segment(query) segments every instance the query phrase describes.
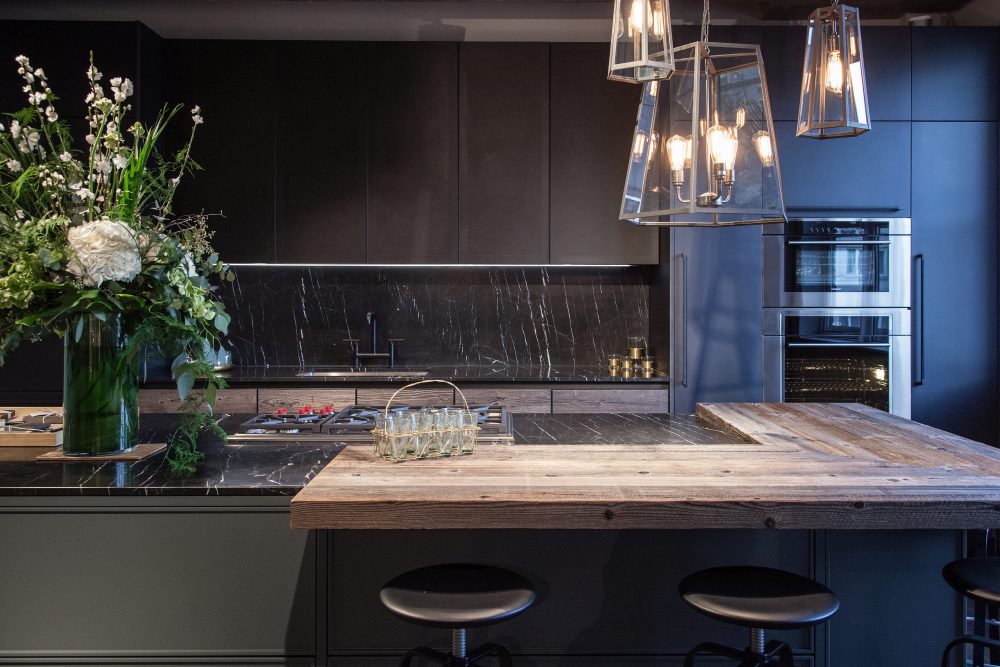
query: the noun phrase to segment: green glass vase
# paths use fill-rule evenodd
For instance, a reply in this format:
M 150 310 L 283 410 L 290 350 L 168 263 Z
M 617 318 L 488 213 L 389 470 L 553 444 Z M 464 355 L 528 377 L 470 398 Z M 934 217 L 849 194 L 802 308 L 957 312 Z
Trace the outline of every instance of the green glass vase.
M 127 352 L 128 334 L 123 315 L 111 313 L 103 320 L 92 314 L 82 314 L 65 334 L 64 375 L 64 416 L 63 453 L 67 455 L 105 455 L 123 452 L 137 445 L 138 411 L 138 356 L 130 360 Z

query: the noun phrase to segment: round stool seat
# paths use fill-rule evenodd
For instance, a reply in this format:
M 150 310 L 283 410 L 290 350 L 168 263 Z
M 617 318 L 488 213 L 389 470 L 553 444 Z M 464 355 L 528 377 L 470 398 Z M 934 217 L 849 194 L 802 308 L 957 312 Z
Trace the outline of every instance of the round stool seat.
M 942 574 L 947 583 L 958 592 L 971 598 L 991 604 L 1000 604 L 1000 558 L 966 558 L 950 562 L 942 569 Z
M 381 601 L 388 610 L 407 621 L 432 627 L 465 628 L 486 625 L 508 619 L 521 613 L 535 601 L 536 593 L 530 582 L 520 575 L 502 568 L 472 564 L 447 564 L 421 568 L 401 574 L 386 584 L 380 592 Z
M 759 629 L 788 629 L 806 627 L 820 623 L 834 614 L 839 607 L 839 601 L 832 591 L 810 578 L 777 569 L 747 566 L 733 566 L 708 569 L 690 574 L 679 584 L 679 591 L 686 602 L 696 610 L 715 619 L 734 624 Z

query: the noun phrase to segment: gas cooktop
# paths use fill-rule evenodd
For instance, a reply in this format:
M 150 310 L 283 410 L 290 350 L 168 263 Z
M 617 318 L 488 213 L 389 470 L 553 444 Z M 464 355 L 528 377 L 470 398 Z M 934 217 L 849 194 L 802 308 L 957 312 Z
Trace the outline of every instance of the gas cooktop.
M 375 416 L 385 410 L 385 406 L 359 405 L 350 405 L 338 411 L 327 405 L 317 409 L 309 405 L 293 412 L 282 409 L 276 412 L 260 414 L 240 424 L 236 433 L 229 436 L 229 440 L 234 442 L 292 440 L 315 440 L 349 442 L 373 442 L 371 431 L 374 427 Z M 512 440 L 509 412 L 499 405 L 470 406 L 470 410 L 478 414 L 479 427 L 477 440 Z M 394 413 L 420 409 L 424 406 L 399 405 L 390 407 L 389 411 Z M 445 406 L 426 406 L 432 409 L 438 409 Z

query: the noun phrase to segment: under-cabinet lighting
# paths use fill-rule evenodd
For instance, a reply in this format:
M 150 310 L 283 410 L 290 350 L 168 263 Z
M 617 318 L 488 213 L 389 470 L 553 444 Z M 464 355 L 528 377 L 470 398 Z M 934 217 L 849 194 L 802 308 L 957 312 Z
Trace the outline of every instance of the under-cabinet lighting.
M 230 263 L 230 267 L 287 267 L 310 268 L 430 268 L 447 268 L 451 269 L 476 268 L 613 268 L 624 268 L 642 265 L 628 264 L 456 264 L 380 264 L 306 263 L 276 263 L 260 262 L 258 263 Z

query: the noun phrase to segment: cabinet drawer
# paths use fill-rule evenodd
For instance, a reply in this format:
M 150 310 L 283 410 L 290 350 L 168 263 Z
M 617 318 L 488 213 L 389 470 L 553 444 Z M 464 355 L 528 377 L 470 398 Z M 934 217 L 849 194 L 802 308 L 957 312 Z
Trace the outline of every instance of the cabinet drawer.
M 263 412 L 272 412 L 281 407 L 285 407 L 290 411 L 306 405 L 312 405 L 316 407 L 331 405 L 336 409 L 340 409 L 356 402 L 355 388 L 327 389 L 262 389 L 258 389 L 258 411 Z
M 463 390 L 470 405 L 497 403 L 505 407 L 510 413 L 551 413 L 551 391 L 547 389 L 498 389 L 471 389 Z M 461 399 L 456 396 L 456 403 L 461 404 Z
M 140 413 L 177 413 L 182 403 L 175 389 L 144 389 L 139 392 L 139 405 Z M 228 389 L 219 392 L 215 410 L 219 412 L 234 413 L 257 413 L 257 389 Z M 201 391 L 195 390 L 191 394 L 200 395 Z
M 436 405 L 452 405 L 454 401 L 454 393 L 452 389 L 412 389 L 401 392 L 393 402 L 393 405 L 427 406 Z M 357 404 L 362 405 L 370 405 L 385 406 L 397 389 L 357 389 Z
M 656 389 L 618 389 L 564 390 L 556 389 L 552 391 L 552 413 L 668 413 L 668 388 Z

